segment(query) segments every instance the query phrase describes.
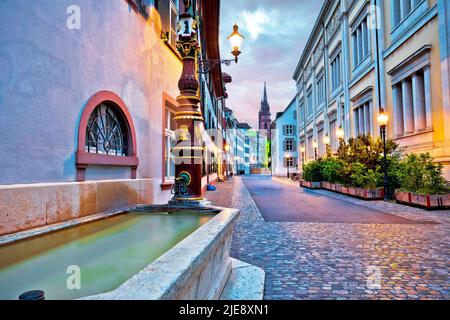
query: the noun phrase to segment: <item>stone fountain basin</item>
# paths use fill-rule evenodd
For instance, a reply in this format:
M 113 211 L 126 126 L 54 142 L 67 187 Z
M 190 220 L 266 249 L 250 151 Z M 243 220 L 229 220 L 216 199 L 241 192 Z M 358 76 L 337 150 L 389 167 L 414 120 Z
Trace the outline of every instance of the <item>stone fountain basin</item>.
M 230 248 L 233 230 L 239 215 L 240 210 L 216 207 L 209 207 L 208 209 L 219 211 L 209 222 L 202 226 L 146 267 L 115 290 L 105 293 L 84 298 L 88 300 L 213 300 L 220 299 L 232 271 L 232 260 L 230 256 Z M 132 209 L 165 211 L 167 207 L 161 206 L 143 206 Z M 192 207 L 188 211 L 196 211 Z M 183 210 L 183 208 L 177 208 L 174 210 Z M 201 209 L 198 214 L 203 214 Z

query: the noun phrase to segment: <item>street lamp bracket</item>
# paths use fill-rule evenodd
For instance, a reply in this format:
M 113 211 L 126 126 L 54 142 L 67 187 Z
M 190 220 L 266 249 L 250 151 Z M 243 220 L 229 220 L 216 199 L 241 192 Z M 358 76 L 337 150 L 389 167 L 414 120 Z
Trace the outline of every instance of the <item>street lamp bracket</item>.
M 227 65 L 225 66 L 230 66 L 232 62 L 236 62 L 237 63 L 236 59 L 219 60 L 217 59 L 209 59 L 207 60 L 199 60 L 198 63 L 199 68 L 198 72 L 201 74 L 207 74 L 211 72 L 217 65 L 222 64 Z

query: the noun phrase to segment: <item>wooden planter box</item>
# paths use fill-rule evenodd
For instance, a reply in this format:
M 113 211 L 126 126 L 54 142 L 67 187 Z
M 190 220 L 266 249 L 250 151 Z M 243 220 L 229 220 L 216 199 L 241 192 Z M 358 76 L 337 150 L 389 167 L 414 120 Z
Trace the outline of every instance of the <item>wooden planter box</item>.
M 395 194 L 395 199 L 397 202 L 406 203 L 411 203 L 411 193 L 399 191 L 398 190 Z
M 354 189 L 356 198 L 357 197 L 366 200 L 380 200 L 384 198 L 384 189 L 382 188 L 374 189 L 354 188 L 350 189 Z
M 301 182 L 300 183 L 302 187 L 305 187 L 311 189 L 320 189 L 321 187 L 321 182 L 313 182 L 301 180 Z
M 399 191 L 395 193 L 395 201 L 406 204 L 420 207 L 428 209 L 439 209 L 450 208 L 450 194 L 442 195 L 419 195 L 412 193 Z
M 301 186 L 311 189 L 318 189 L 320 188 L 352 196 L 366 200 L 380 200 L 384 198 L 384 189 L 380 188 L 372 190 L 373 189 L 368 189 L 352 187 L 347 187 L 340 184 L 336 184 L 328 182 L 312 182 L 301 180 L 300 183 Z
M 322 182 L 321 185 L 322 188 L 330 190 L 331 188 L 331 184 L 328 182 Z
M 366 195 L 365 189 L 359 188 L 355 188 L 355 192 L 356 196 L 361 198 L 365 198 L 365 193 Z
M 357 189 L 353 187 L 349 187 L 348 190 L 348 194 L 353 196 L 357 196 L 356 190 Z
M 378 188 L 378 189 L 371 190 L 373 189 L 366 189 L 366 193 L 365 198 L 371 200 L 375 200 L 375 199 L 379 200 L 384 199 L 385 194 L 384 192 L 384 188 Z

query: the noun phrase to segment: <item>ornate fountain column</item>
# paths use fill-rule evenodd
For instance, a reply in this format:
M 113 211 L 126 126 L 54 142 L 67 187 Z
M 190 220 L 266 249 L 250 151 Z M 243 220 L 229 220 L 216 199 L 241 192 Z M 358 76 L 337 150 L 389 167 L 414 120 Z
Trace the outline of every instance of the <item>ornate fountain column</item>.
M 176 182 L 174 196 L 171 202 L 173 204 L 193 205 L 198 204 L 207 204 L 202 195 L 202 168 L 203 150 L 201 134 L 202 133 L 201 126 L 203 122 L 203 117 L 199 107 L 200 99 L 198 95 L 199 82 L 197 76 L 197 57 L 198 51 L 197 28 L 197 23 L 188 11 L 190 7 L 187 7 L 186 12 L 180 16 L 180 20 L 178 26 L 178 32 L 177 49 L 182 57 L 183 65 L 183 70 L 178 83 L 180 94 L 177 98 L 178 106 L 175 116 L 177 145 L 172 150 L 175 161 L 175 170 Z

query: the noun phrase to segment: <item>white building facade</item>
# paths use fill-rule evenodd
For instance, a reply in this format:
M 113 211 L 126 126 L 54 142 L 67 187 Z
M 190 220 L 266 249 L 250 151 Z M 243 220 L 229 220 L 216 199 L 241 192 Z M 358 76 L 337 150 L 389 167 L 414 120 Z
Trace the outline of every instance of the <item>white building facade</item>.
M 335 152 L 340 137 L 346 139 L 363 134 L 378 136 L 381 132 L 376 118 L 382 108 L 390 115 L 387 130 L 388 137 L 394 139 L 403 153 L 419 153 L 428 152 L 439 162 L 443 164 L 446 177 L 450 181 L 450 75 L 448 59 L 449 51 L 449 2 L 444 0 L 326 0 L 303 52 L 293 76 L 297 84 L 298 126 L 299 146 L 304 152 L 306 162 L 314 159 L 316 152 L 319 157 L 325 155 L 327 143 Z
M 287 176 L 297 172 L 298 166 L 298 150 L 297 121 L 297 100 L 295 97 L 283 112 L 277 114 L 277 116 L 272 125 L 272 155 L 271 153 L 272 161 L 272 175 L 277 176 Z

